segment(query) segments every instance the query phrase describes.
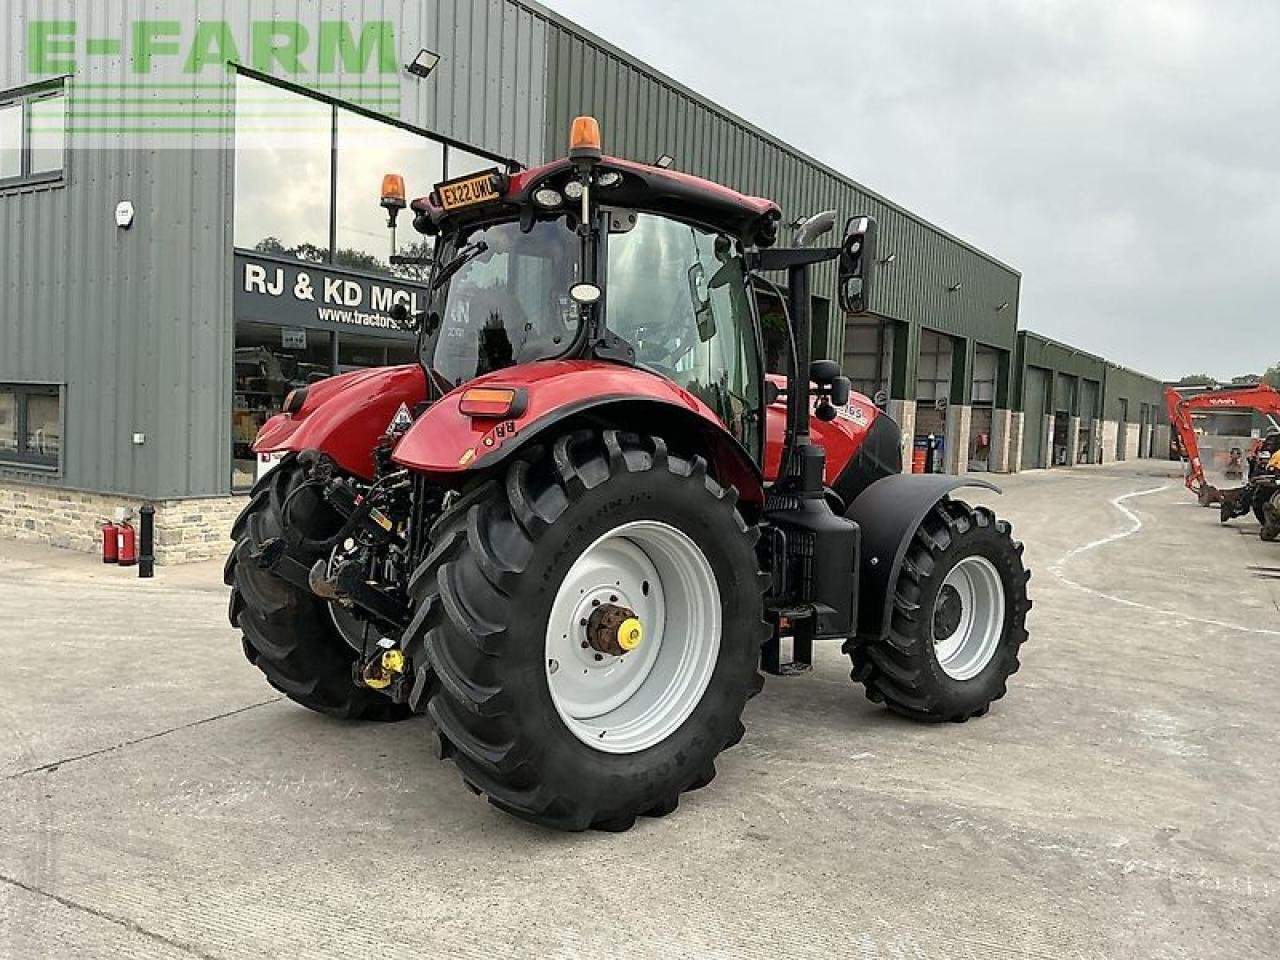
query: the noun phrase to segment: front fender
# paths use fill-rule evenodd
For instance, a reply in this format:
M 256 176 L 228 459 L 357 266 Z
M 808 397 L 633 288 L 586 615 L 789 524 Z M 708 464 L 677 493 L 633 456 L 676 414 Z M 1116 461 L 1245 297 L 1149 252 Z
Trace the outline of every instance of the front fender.
M 589 417 L 596 423 L 663 436 L 671 442 L 673 432 L 693 439 L 697 452 L 708 458 L 721 481 L 736 486 L 743 500 L 763 501 L 763 487 L 758 467 L 706 404 L 671 381 L 639 369 L 599 361 L 565 360 L 539 362 L 504 369 L 473 379 L 430 406 L 415 422 L 392 453 L 396 463 L 412 469 L 456 479 L 492 468 L 513 456 L 552 428 L 574 418 Z M 476 387 L 510 387 L 524 392 L 523 410 L 506 419 L 472 417 L 460 412 L 463 393 Z
M 866 488 L 846 510 L 845 516 L 857 523 L 861 529 L 862 556 L 859 589 L 858 635 L 883 637 L 889 629 L 894 589 L 907 549 L 916 530 L 934 505 L 953 490 L 964 487 L 981 487 L 1000 492 L 997 486 L 987 480 L 949 475 L 896 474 L 879 479 Z
M 320 449 L 345 470 L 366 479 L 372 479 L 374 472 L 373 452 L 379 437 L 384 434 L 402 404 L 411 412 L 426 398 L 426 378 L 421 366 L 412 364 L 355 371 L 326 379 L 309 386 L 302 408 L 295 414 L 277 414 L 263 425 L 253 445 L 254 452 L 264 453 Z

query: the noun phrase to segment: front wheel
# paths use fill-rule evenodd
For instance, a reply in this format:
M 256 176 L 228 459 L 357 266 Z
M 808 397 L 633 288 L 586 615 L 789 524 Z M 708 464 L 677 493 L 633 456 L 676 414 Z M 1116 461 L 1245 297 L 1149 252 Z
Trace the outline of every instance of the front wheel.
M 1027 638 L 1025 619 L 1031 604 L 1026 588 L 1030 575 L 1022 562 L 1022 546 L 1012 539 L 1010 526 L 987 509 L 946 498 L 933 507 L 913 536 L 896 583 L 890 631 L 883 639 L 850 641 L 846 646 L 853 663 L 852 678 L 864 684 L 867 697 L 906 717 L 929 722 L 962 721 L 987 713 L 991 703 L 1005 695 L 1007 678 L 1019 669 L 1018 651 Z
M 501 809 L 537 823 L 566 830 L 630 828 L 638 815 L 663 815 L 674 810 L 681 794 L 711 781 L 717 755 L 742 737 L 741 711 L 758 686 L 757 660 L 767 629 L 762 620 L 762 586 L 754 551 L 755 534 L 735 508 L 736 494 L 708 476 L 703 459 L 678 457 L 660 440 L 606 431 L 561 435 L 546 451 L 518 461 L 500 478 L 463 499 L 439 519 L 432 533 L 433 549 L 409 584 L 417 612 L 403 644 L 418 675 L 413 704 L 429 713 L 437 727 L 437 752 L 455 761 L 466 783 Z
M 269 542 L 284 537 L 291 527 L 310 537 L 324 537 L 336 531 L 342 523 L 306 478 L 302 462 L 292 454 L 259 481 L 231 532 L 235 544 L 227 560 L 223 578 L 231 589 L 229 620 L 242 634 L 242 649 L 247 659 L 264 674 L 270 684 L 293 701 L 312 710 L 341 718 L 392 721 L 409 717 L 409 710 L 379 693 L 355 684 L 352 669 L 358 653 L 344 635 L 360 628 L 350 615 L 331 608 L 326 601 L 262 568 L 255 558 Z M 323 554 L 305 554 L 296 558 L 309 564 Z

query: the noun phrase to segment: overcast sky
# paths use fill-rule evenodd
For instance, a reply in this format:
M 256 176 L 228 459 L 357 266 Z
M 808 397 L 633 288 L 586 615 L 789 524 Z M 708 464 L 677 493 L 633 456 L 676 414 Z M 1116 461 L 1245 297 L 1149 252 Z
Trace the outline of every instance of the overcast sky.
M 546 0 L 551 7 L 720 104 L 1014 266 L 1023 273 L 1020 325 L 1164 379 L 1201 371 L 1222 377 L 1263 370 L 1280 358 L 1280 4 L 1268 0 L 864 0 L 767 2 L 751 0 Z

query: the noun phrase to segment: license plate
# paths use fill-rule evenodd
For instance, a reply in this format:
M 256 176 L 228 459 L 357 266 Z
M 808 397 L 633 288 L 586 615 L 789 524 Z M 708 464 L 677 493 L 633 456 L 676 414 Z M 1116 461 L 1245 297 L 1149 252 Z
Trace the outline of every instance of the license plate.
M 457 180 L 438 184 L 435 189 L 440 200 L 440 206 L 446 211 L 459 209 L 495 200 L 498 196 L 494 183 L 496 171 L 487 171 Z

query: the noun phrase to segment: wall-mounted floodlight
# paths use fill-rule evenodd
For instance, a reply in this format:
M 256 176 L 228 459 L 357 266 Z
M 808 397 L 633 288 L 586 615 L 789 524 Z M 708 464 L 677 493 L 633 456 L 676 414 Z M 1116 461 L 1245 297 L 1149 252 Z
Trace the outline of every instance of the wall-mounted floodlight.
M 887 265 L 893 263 L 896 259 L 896 253 L 892 253 L 887 256 L 879 260 L 879 264 L 883 265 Z
M 953 293 L 958 292 L 962 289 L 962 282 L 958 282 L 953 285 L 948 287 L 949 292 Z
M 662 169 L 668 169 L 673 165 L 674 159 L 671 155 L 664 153 L 653 163 L 653 166 Z
M 1010 305 L 1010 301 L 1005 301 L 996 307 L 996 312 L 1000 312 L 1006 310 Z
M 405 68 L 409 73 L 424 79 L 430 75 L 441 59 L 439 55 L 423 48 Z

